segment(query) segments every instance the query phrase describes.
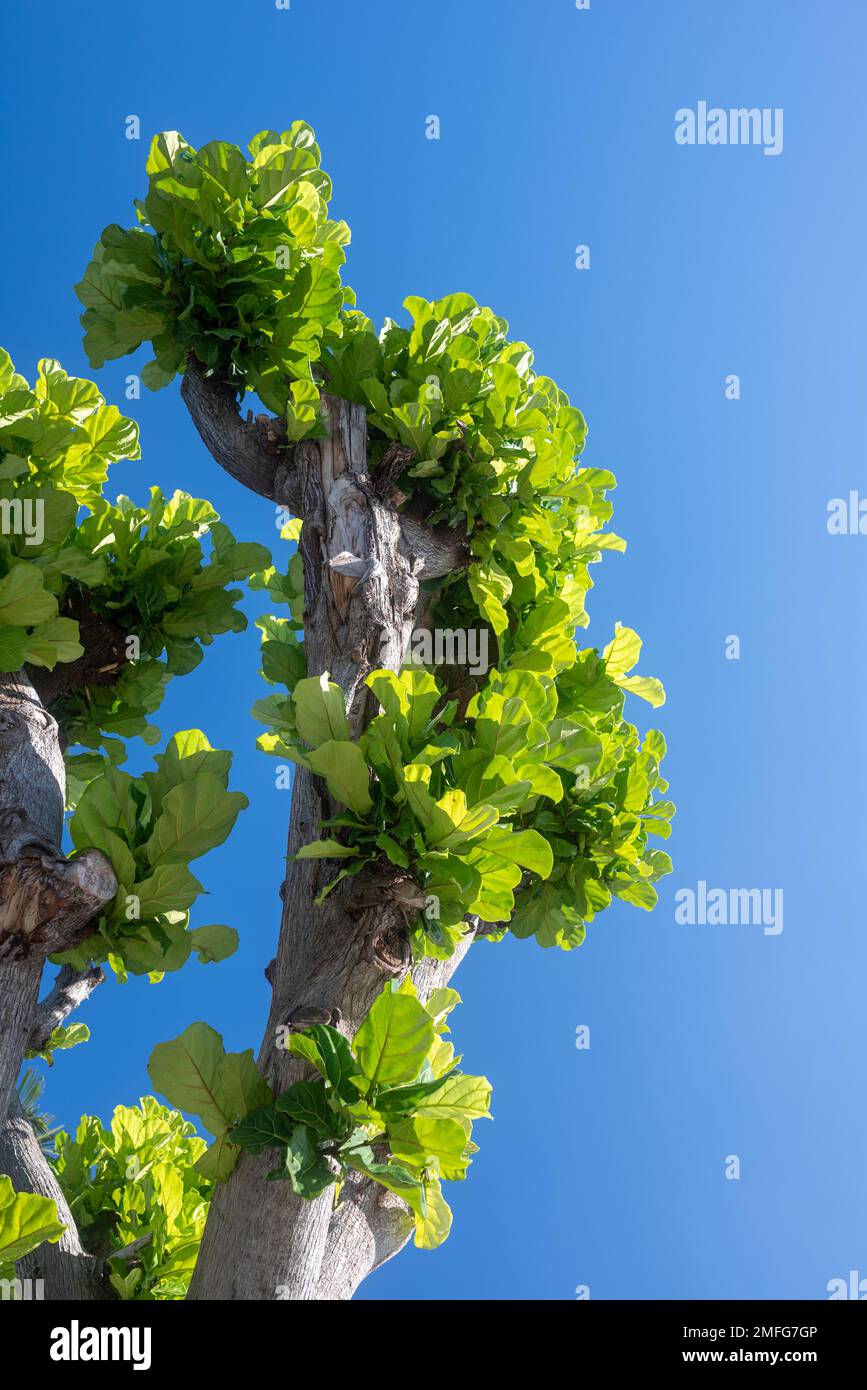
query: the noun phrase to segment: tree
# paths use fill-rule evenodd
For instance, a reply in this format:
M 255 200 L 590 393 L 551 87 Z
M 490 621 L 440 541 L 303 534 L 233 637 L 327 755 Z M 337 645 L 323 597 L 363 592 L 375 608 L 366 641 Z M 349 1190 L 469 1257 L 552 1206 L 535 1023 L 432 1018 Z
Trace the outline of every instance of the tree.
M 87 353 L 94 369 L 150 341 L 155 355 L 140 375 L 151 390 L 181 378 L 181 396 L 210 455 L 239 483 L 285 511 L 284 537 L 298 544 L 285 572 L 261 546 L 237 541 L 207 502 L 153 489 L 148 507 L 102 496 L 111 463 L 138 455 L 138 430 L 90 384 L 43 360 L 34 388 L 0 359 L 0 577 L 0 1115 L 0 1168 L 12 1181 L 6 1210 L 19 1271 L 42 1274 L 47 1296 L 342 1299 L 412 1236 L 423 1249 L 446 1239 L 451 1218 L 441 1184 L 464 1178 L 474 1150 L 470 1127 L 489 1113 L 490 1085 L 461 1071 L 445 1022 L 459 998 L 448 982 L 472 942 L 512 934 L 569 950 L 614 896 L 649 910 L 671 861 L 647 837 L 667 835 L 672 810 L 659 769 L 665 742 L 623 718 L 627 692 L 661 704 L 659 682 L 632 674 L 642 643 L 621 625 L 603 651 L 578 648 L 592 563 L 625 543 L 609 531 L 611 473 L 577 463 L 587 433 L 583 417 L 496 315 L 465 294 L 405 301 L 407 320 L 374 328 L 341 278 L 349 229 L 327 217 L 331 186 L 310 127 L 256 135 L 248 154 L 218 141 L 196 151 L 174 132 L 153 139 L 136 228 L 106 227 L 79 286 Z M 221 1037 L 202 1020 L 155 1048 L 148 1068 L 156 1092 L 139 1110 L 117 1109 L 110 1132 L 91 1116 L 47 1160 L 14 1095 L 22 1058 L 84 1040 L 66 1020 L 110 971 L 159 979 L 191 957 L 219 962 L 233 951 L 237 933 L 225 925 L 188 926 L 200 885 L 188 865 L 226 839 L 247 798 L 229 787 L 231 758 L 195 729 L 176 733 L 141 778 L 123 772 L 127 738 L 159 739 L 149 722 L 168 681 L 192 671 L 215 636 L 241 628 L 238 580 L 265 591 L 285 614 L 262 619 L 262 676 L 275 689 L 256 704 L 261 748 L 295 770 L 277 953 L 266 969 L 273 996 L 259 1052 L 225 1053 Z M 36 1202 L 31 1246 L 21 1251 L 21 1204 Z M 37 1003 L 45 961 L 61 967 L 45 1000 Z M 196 1116 L 213 1139 L 208 1147 L 178 1110 Z M 61 851 L 65 805 L 74 854 Z M 240 412 L 249 391 L 268 413 Z

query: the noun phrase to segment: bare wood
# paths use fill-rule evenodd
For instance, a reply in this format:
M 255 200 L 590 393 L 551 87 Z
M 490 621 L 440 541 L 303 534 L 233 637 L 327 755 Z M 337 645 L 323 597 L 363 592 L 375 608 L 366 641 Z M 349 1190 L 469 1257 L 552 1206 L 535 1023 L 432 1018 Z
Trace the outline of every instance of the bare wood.
M 102 1300 L 112 1295 L 103 1278 L 103 1264 L 86 1252 L 80 1240 L 75 1221 L 59 1184 L 15 1095 L 7 1117 L 0 1127 L 0 1171 L 10 1177 L 16 1191 L 30 1192 L 56 1201 L 58 1220 L 68 1228 L 56 1244 L 44 1243 L 17 1264 L 18 1277 L 44 1281 L 45 1301 Z
M 88 999 L 94 990 L 105 981 L 104 971 L 99 966 L 83 971 L 77 971 L 69 965 L 64 965 L 60 969 L 50 992 L 36 1009 L 34 1023 L 28 1042 L 28 1051 L 41 1051 L 55 1029 L 61 1026 L 69 1015 Z
M 305 445 L 292 445 L 287 438 L 285 420 L 265 415 L 243 421 L 236 391 L 211 374 L 191 355 L 182 381 L 181 395 L 202 440 L 217 463 L 237 481 L 259 495 L 283 505 L 299 516 L 303 514 L 303 475 L 298 463 Z M 465 532 L 443 526 L 433 527 L 410 510 L 399 515 L 403 554 L 416 557 L 427 578 L 441 577 L 466 567 L 470 558 Z M 387 452 L 383 474 L 374 481 L 379 494 L 385 481 L 389 492 L 398 466 L 405 467 L 413 455 L 411 450 L 397 444 Z M 340 453 L 352 452 L 351 434 L 337 446 Z M 363 409 L 339 402 L 344 410 L 354 409 L 364 415 Z
M 273 417 L 264 417 L 246 422 L 242 420 L 237 394 L 228 384 L 207 373 L 206 369 L 191 353 L 181 385 L 181 395 L 200 436 L 211 454 L 223 469 L 250 490 L 270 500 L 285 503 L 297 512 L 297 481 L 293 465 L 293 446 L 287 441 L 285 422 Z
M 25 672 L 0 675 L 0 1006 L 0 1116 L 6 1115 L 25 1051 L 34 1026 L 43 963 L 49 955 L 76 946 L 88 933 L 93 918 L 118 889 L 112 865 L 100 851 L 92 849 L 66 860 L 60 851 L 65 793 L 65 777 L 57 721 L 45 710 Z
M 418 586 L 411 564 L 400 550 L 400 532 L 393 510 L 373 493 L 367 474 L 364 411 L 331 399 L 324 406 L 331 434 L 320 443 L 299 445 L 298 460 L 303 479 L 304 519 L 300 545 L 305 574 L 305 644 L 310 674 L 328 671 L 343 689 L 351 726 L 361 729 L 367 708 L 366 672 L 381 665 L 398 670 L 411 629 Z M 322 818 L 330 811 L 321 782 L 299 767 L 295 780 L 288 846 L 290 869 L 284 885 L 282 922 L 277 954 L 270 971 L 272 1004 L 258 1062 L 277 1092 L 306 1074 L 305 1066 L 278 1045 L 278 1030 L 295 1011 L 311 1004 L 340 1011 L 342 1029 L 351 1037 L 387 978 L 404 974 L 410 964 L 405 917 L 399 898 L 361 874 L 329 895 L 318 909 L 313 899 L 335 871 L 326 861 L 291 861 L 298 848 L 318 836 Z M 267 1182 L 270 1158 L 243 1155 L 233 1177 L 215 1193 L 189 1298 L 313 1299 L 330 1222 L 331 1193 L 310 1202 L 295 1196 L 286 1182 Z M 357 576 L 330 564 L 341 555 L 362 562 Z
M 397 512 L 402 500 L 389 486 L 407 457 L 396 450 L 382 480 L 368 475 L 365 411 L 360 407 L 324 395 L 325 439 L 298 443 L 289 456 L 276 422 L 241 422 L 236 397 L 190 362 L 182 393 L 203 440 L 222 467 L 261 495 L 286 504 L 304 519 L 299 546 L 304 568 L 305 650 L 310 675 L 327 672 L 343 689 L 351 731 L 360 732 L 377 707 L 364 682 L 372 668 L 401 668 L 419 608 L 419 577 L 439 577 L 464 567 L 470 558 L 465 534 L 429 526 L 423 517 Z M 277 954 L 266 972 L 273 989 L 271 1008 L 258 1062 L 277 1094 L 308 1071 L 278 1044 L 278 1031 L 299 1009 L 314 1007 L 340 1018 L 340 1028 L 351 1038 L 387 978 L 401 978 L 409 968 L 408 923 L 412 916 L 396 870 L 389 877 L 366 870 L 331 893 L 317 909 L 313 899 L 336 871 L 327 861 L 292 861 L 297 849 L 319 836 L 322 820 L 333 811 L 322 783 L 300 767 L 295 776 L 288 843 L 289 869 L 282 891 L 283 911 Z M 215 1192 L 188 1297 L 195 1300 L 346 1298 L 370 1270 L 401 1248 L 412 1227 L 403 1204 L 366 1180 L 353 1183 L 334 1218 L 331 1191 L 310 1202 L 296 1196 L 287 1183 L 266 1181 L 274 1157 L 243 1154 L 233 1176 Z M 455 969 L 457 959 L 441 964 L 443 980 Z

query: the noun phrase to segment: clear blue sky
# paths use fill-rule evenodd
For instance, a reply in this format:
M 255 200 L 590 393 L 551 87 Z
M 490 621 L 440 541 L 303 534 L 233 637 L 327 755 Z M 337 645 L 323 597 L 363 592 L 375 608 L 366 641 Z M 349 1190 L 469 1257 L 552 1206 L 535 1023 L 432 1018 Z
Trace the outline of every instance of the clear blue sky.
M 659 715 L 678 814 L 670 846 L 676 865 L 652 916 L 619 904 L 596 922 L 581 949 L 565 957 L 519 941 L 476 947 L 456 978 L 465 1001 L 454 1022 L 467 1067 L 493 1079 L 496 1115 L 465 1185 L 451 1184 L 455 1233 L 438 1253 L 408 1251 L 365 1285 L 366 1298 L 570 1299 L 581 1283 L 596 1297 L 824 1297 L 827 1280 L 867 1266 L 864 859 L 867 740 L 863 715 L 865 537 L 827 534 L 827 501 L 867 485 L 864 457 L 865 215 L 863 81 L 867 10 L 849 0 L 595 1 L 583 12 L 569 0 L 442 0 L 435 5 L 335 0 L 168 2 L 98 7 L 7 0 L 4 17 L 2 342 L 28 375 L 43 354 L 87 374 L 72 290 L 105 223 L 130 221 L 150 133 L 176 127 L 195 145 L 306 119 L 315 126 L 335 185 L 334 211 L 354 228 L 348 277 L 374 318 L 397 311 L 405 295 L 467 290 L 502 313 L 589 419 L 588 461 L 617 473 L 615 525 L 630 547 L 597 567 L 589 641 L 603 646 L 618 618 L 644 635 L 643 670 L 664 679 L 669 701 Z M 235 753 L 235 782 L 253 801 L 230 842 L 199 865 L 210 894 L 195 920 L 233 923 L 243 939 L 235 960 L 148 983 L 106 984 L 85 1011 L 93 1042 L 57 1060 L 46 1102 L 65 1124 L 145 1093 L 149 1049 L 201 1017 L 222 1031 L 229 1047 L 259 1046 L 288 809 L 247 711 L 259 693 L 256 631 L 219 639 L 198 671 L 175 683 L 158 720 L 165 733 L 194 725 Z M 114 485 L 141 500 L 151 482 L 209 497 L 241 537 L 277 543 L 271 506 L 238 488 L 209 460 L 173 388 L 129 406 L 142 425 L 144 461 L 114 470 Z M 674 111 L 698 104 L 784 108 L 784 152 L 773 159 L 754 147 L 682 147 L 674 142 Z M 713 886 L 783 888 L 784 928 L 678 925 L 673 895 L 703 879 Z M 106 395 L 120 403 L 128 359 L 98 374 Z M 141 117 L 142 142 L 124 138 L 127 115 Z M 574 269 L 576 244 L 591 246 L 590 270 Z M 725 400 L 724 378 L 741 376 L 741 400 Z M 424 139 L 427 115 L 440 115 L 441 140 Z M 741 660 L 724 659 L 727 635 L 740 636 Z M 579 1024 L 591 1027 L 590 1051 L 573 1046 Z M 741 1180 L 724 1179 L 729 1154 L 740 1156 Z

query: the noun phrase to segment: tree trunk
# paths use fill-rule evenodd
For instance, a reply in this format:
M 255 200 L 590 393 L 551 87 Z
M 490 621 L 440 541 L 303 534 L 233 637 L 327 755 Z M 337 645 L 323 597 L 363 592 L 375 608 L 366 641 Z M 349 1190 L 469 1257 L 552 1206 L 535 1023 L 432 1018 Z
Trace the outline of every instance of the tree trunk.
M 377 495 L 367 474 L 366 420 L 362 408 L 325 396 L 324 411 L 329 437 L 295 446 L 304 516 L 300 545 L 304 568 L 305 646 L 309 675 L 327 673 L 343 688 L 350 728 L 358 734 L 376 707 L 363 680 L 373 668 L 400 669 L 412 632 L 423 560 L 406 541 L 396 512 Z M 277 1045 L 278 1029 L 296 1009 L 312 1005 L 340 1011 L 341 1029 L 351 1038 L 388 978 L 404 976 L 410 964 L 406 915 L 395 887 L 407 876 L 396 870 L 389 881 L 366 870 L 343 883 L 316 908 L 313 898 L 336 873 L 329 861 L 291 861 L 300 846 L 318 838 L 322 820 L 332 813 L 322 781 L 300 767 L 296 769 L 288 844 L 289 868 L 283 888 L 283 914 L 277 954 L 269 973 L 273 988 L 270 1014 L 258 1061 L 277 1094 L 308 1073 L 306 1065 Z M 297 1197 L 286 1182 L 267 1182 L 270 1159 L 243 1154 L 232 1178 L 215 1193 L 189 1295 L 192 1299 L 307 1299 L 344 1296 L 373 1265 L 375 1254 L 368 1247 L 374 1227 L 382 1246 L 388 1226 L 390 1254 L 401 1248 L 410 1228 L 405 1208 L 367 1190 L 372 1184 L 356 1184 L 332 1218 L 333 1191 L 311 1201 Z M 326 1249 L 343 1273 L 320 1285 Z
M 74 1219 L 58 1182 L 15 1095 L 7 1116 L 0 1129 L 0 1171 L 10 1177 L 15 1190 L 34 1193 L 56 1201 L 59 1221 L 66 1225 L 66 1231 L 56 1244 L 44 1243 L 17 1264 L 18 1278 L 44 1281 L 43 1297 L 47 1301 L 92 1300 L 105 1299 L 110 1296 L 109 1286 L 103 1281 L 104 1264 L 88 1254 L 81 1244 Z
M 118 889 L 110 863 L 99 850 L 89 850 L 66 861 L 61 851 L 65 793 L 64 767 L 57 723 L 44 708 L 25 672 L 0 674 L 0 1116 L 6 1117 L 0 1138 L 0 1170 L 27 1189 L 55 1197 L 59 1189 L 17 1104 L 15 1087 L 25 1052 L 32 1043 L 44 1043 L 43 1031 L 61 1006 L 57 994 L 37 1022 L 37 1001 L 44 962 L 49 955 L 75 947 L 89 932 L 93 918 Z M 73 1223 L 61 1255 L 81 1255 Z M 32 1259 L 57 1262 L 41 1248 Z M 67 1288 L 67 1277 L 57 1274 L 57 1288 Z M 71 977 L 67 977 L 63 988 L 71 989 Z
M 414 1223 L 405 1203 L 372 1180 L 356 1172 L 349 1174 L 341 1196 L 340 1207 L 332 1214 L 315 1294 L 317 1301 L 341 1301 L 351 1299 L 359 1286 L 368 1275 L 399 1253 L 412 1235 Z M 448 960 L 425 959 L 412 970 L 412 977 L 421 999 L 426 1000 L 435 989 L 447 985 L 476 937 L 471 925 L 455 952 Z

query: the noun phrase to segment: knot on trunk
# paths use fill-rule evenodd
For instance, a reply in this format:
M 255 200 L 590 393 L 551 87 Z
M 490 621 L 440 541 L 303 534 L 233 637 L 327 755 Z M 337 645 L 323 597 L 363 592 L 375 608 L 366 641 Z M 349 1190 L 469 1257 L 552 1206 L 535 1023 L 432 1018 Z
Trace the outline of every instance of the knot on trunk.
M 17 860 L 0 864 L 0 960 L 22 960 L 29 957 L 44 958 L 77 946 L 90 934 L 92 920 L 117 892 L 117 880 L 110 862 L 100 850 L 88 849 L 68 860 L 38 852 L 22 854 Z
M 390 920 L 376 925 L 367 937 L 367 954 L 370 961 L 378 970 L 389 977 L 402 978 L 411 966 L 411 949 L 403 917 L 398 920 Z

